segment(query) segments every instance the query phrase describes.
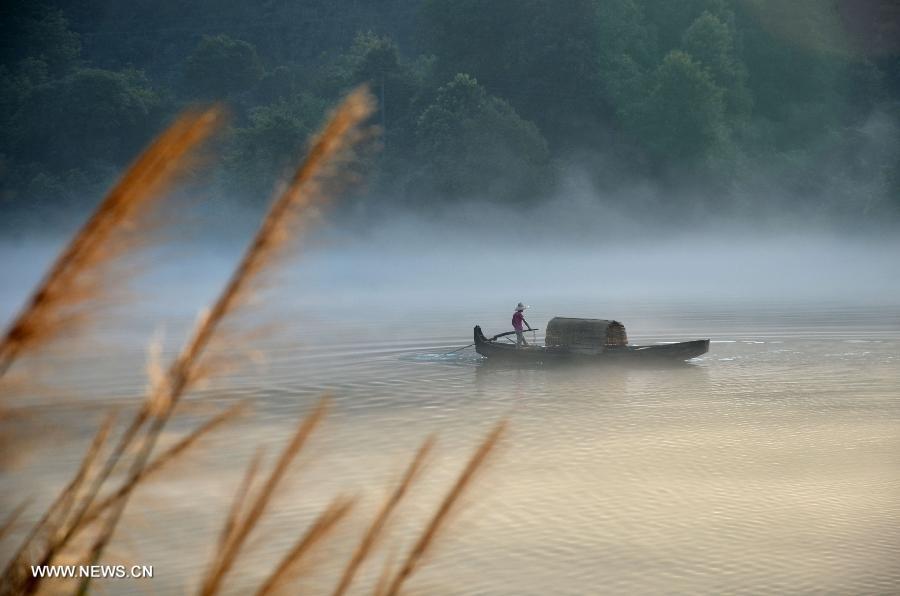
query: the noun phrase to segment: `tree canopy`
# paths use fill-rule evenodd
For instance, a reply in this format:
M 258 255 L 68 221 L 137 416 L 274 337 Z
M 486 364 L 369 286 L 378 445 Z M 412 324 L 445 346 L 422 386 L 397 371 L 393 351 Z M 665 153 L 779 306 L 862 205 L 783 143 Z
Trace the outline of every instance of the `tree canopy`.
M 178 111 L 193 101 L 226 100 L 234 113 L 224 148 L 221 191 L 259 200 L 299 152 L 327 107 L 353 86 L 368 81 L 381 104 L 375 119 L 383 128 L 383 146 L 369 191 L 374 200 L 419 206 L 458 199 L 533 204 L 554 195 L 563 169 L 580 168 L 604 189 L 645 182 L 658 186 L 661 196 L 684 196 L 687 178 L 692 193 L 706 192 L 724 207 L 766 200 L 774 187 L 800 206 L 874 218 L 899 214 L 900 45 L 884 32 L 900 31 L 889 10 L 873 10 L 872 23 L 862 20 L 841 0 L 833 12 L 813 3 L 788 7 L 766 0 L 575 0 L 563 3 L 546 0 L 385 0 L 373 6 L 348 0 L 275 0 L 261 4 L 206 0 L 192 3 L 49 0 L 44 4 L 16 3 L 4 7 L 0 27 L 4 40 L 0 76 L 0 193 L 8 206 L 27 206 L 35 193 L 50 197 L 64 187 L 68 196 L 107 182 Z

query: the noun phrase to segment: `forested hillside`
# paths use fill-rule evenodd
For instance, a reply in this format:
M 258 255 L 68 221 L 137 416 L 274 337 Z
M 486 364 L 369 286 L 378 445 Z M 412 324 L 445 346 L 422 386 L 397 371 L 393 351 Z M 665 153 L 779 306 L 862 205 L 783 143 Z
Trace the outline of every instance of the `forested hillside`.
M 3 212 L 92 201 L 104 186 L 175 113 L 193 102 L 224 99 L 234 111 L 215 182 L 219 191 L 245 201 L 266 201 L 276 178 L 295 157 L 334 99 L 358 83 L 369 81 L 380 100 L 384 140 L 368 190 L 369 201 L 428 209 L 431 204 L 468 200 L 527 205 L 557 196 L 567 175 L 587 177 L 600 198 L 615 203 L 621 189 L 652 187 L 654 206 L 748 213 L 777 204 L 799 213 L 870 219 L 896 217 L 900 207 L 900 29 L 900 8 L 891 0 L 778 2 L 774 0 L 376 0 L 267 0 L 259 3 L 228 0 L 61 0 L 4 4 L 1 20 L 3 53 L 0 69 L 0 166 Z

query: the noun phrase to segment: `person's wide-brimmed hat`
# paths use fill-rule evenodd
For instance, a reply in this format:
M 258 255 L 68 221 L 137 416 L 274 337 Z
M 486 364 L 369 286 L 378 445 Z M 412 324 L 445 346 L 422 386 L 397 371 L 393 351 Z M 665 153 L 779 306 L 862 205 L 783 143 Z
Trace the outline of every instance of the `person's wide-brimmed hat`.
M 516 311 L 523 311 L 529 307 L 521 302 L 519 302 L 516 307 Z

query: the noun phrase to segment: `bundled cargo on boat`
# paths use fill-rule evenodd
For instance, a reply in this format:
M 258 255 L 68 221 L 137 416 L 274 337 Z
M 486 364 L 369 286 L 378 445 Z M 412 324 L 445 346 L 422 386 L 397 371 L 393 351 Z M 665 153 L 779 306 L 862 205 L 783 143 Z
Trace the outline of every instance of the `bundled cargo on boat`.
M 552 347 L 561 347 L 589 353 L 598 353 L 610 347 L 619 347 L 626 346 L 628 342 L 627 335 L 624 325 L 617 321 L 611 320 L 563 317 L 553 317 L 546 326 L 545 346 Z

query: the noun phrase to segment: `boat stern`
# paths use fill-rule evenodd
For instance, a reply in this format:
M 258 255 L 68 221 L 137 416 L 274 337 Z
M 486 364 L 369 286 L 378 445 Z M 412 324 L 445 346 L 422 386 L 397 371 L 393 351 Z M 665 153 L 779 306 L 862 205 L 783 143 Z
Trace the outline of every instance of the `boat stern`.
M 479 355 L 484 356 L 488 355 L 484 353 L 484 349 L 488 341 L 484 335 L 480 326 L 476 325 L 474 328 L 473 337 L 474 342 L 476 351 Z
M 685 342 L 685 359 L 688 360 L 705 354 L 709 351 L 710 343 L 710 339 L 703 339 Z

